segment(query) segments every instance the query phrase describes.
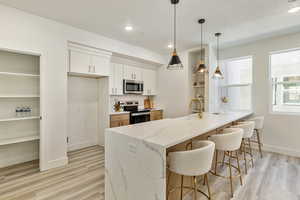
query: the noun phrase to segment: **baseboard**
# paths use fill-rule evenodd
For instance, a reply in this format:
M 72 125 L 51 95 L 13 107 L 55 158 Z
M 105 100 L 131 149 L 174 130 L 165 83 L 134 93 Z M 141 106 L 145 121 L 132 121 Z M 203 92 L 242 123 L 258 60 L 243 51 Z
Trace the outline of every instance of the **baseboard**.
M 54 160 L 48 161 L 45 165 L 44 163 L 41 167 L 40 165 L 40 170 L 43 171 L 48 170 L 54 168 L 60 167 L 68 164 L 68 157 L 64 157 Z
M 72 151 L 88 147 L 98 145 L 97 142 L 93 141 L 89 141 L 85 142 L 76 144 L 72 144 L 68 145 L 68 152 L 71 151 Z
M 39 159 L 39 153 L 37 152 L 33 153 L 33 154 L 31 153 L 26 155 L 16 156 L 7 156 L 3 159 L 1 159 L 0 165 L 0 169 L 1 168 L 17 164 L 24 163 L 30 161 L 36 160 Z
M 275 146 L 273 145 L 263 144 L 262 150 L 267 152 L 271 152 L 285 155 L 296 157 L 300 157 L 300 151 L 298 151 L 296 150 L 283 147 Z M 253 148 L 258 149 L 258 145 L 254 143 Z

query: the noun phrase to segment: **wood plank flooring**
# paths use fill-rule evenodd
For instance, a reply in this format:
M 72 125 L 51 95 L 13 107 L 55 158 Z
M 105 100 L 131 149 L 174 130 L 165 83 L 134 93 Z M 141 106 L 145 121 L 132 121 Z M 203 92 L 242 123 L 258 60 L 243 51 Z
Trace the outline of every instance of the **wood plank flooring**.
M 98 145 L 69 153 L 69 165 L 67 166 L 43 172 L 38 172 L 38 165 L 37 161 L 21 164 L 6 168 L 0 169 L 0 200 L 104 200 L 104 149 Z M 235 193 L 234 200 L 300 200 L 300 159 L 271 153 L 265 153 L 263 159 L 256 158 L 255 167 L 249 171 L 248 176 L 244 180 L 243 188 L 239 186 L 239 180 L 235 181 Z M 210 174 L 209 179 L 213 196 L 212 200 L 229 200 L 229 182 L 211 175 Z M 198 200 L 207 199 L 198 194 Z
M 87 148 L 69 153 L 69 165 L 64 167 L 54 169 L 39 173 L 37 161 L 21 164 L 6 168 L 0 169 L 0 200 L 104 200 L 104 152 L 103 147 L 95 146 L 93 147 Z

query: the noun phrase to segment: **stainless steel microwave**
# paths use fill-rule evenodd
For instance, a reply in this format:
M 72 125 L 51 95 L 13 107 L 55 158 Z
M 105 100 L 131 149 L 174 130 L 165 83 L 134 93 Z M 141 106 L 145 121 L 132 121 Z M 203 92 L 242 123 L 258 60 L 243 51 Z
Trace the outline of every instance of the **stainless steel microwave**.
M 142 94 L 143 92 L 143 87 L 144 85 L 142 81 L 125 80 L 123 80 L 123 90 L 124 94 Z

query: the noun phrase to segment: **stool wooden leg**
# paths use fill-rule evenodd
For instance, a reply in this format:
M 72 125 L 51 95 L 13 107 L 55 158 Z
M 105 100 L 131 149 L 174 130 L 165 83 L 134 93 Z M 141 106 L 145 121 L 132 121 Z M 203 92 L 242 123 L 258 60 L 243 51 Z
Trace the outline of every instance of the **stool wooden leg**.
M 259 130 L 256 130 L 256 132 L 258 143 L 259 150 L 261 158 L 263 158 L 262 149 L 262 143 L 261 142 Z
M 238 168 L 240 175 L 240 184 L 243 185 L 242 178 L 242 174 L 239 161 L 239 156 L 237 151 L 235 151 L 236 155 L 237 162 Z
M 247 174 L 247 166 L 246 151 L 246 146 L 245 139 L 243 139 L 242 142 L 243 149 L 244 159 L 245 170 L 245 174 Z
M 233 179 L 232 181 L 233 177 L 232 179 L 232 173 L 231 160 L 232 152 L 229 152 L 229 167 L 230 179 L 231 193 L 232 198 L 233 196 Z
M 210 200 L 211 199 L 211 195 L 209 183 L 208 178 L 208 174 L 205 174 L 205 178 L 207 186 L 208 192 L 208 199 Z
M 222 162 L 223 167 L 225 163 L 225 161 L 226 151 L 224 151 L 223 159 Z
M 167 187 L 167 200 L 168 200 L 169 196 L 169 187 L 171 175 L 171 171 L 169 171 L 167 180 L 167 184 L 166 189 Z
M 182 174 L 181 176 L 181 182 L 180 195 L 180 199 L 183 200 L 183 180 L 184 176 Z
M 216 152 L 215 161 L 215 174 L 217 174 L 217 170 L 218 160 L 218 152 L 219 154 L 218 150 L 214 151 Z
M 194 176 L 193 178 L 194 184 L 194 200 L 197 200 L 197 177 Z
M 250 138 L 248 138 L 249 148 L 251 159 L 252 167 L 254 167 L 253 153 L 252 152 L 251 142 Z

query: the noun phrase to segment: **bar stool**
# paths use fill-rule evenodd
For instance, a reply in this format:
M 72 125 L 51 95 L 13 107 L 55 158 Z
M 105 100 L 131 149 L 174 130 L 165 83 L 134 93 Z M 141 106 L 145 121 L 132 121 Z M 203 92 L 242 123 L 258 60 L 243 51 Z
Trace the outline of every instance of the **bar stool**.
M 197 198 L 197 192 L 201 193 L 209 199 L 211 199 L 211 195 L 209 186 L 208 177 L 208 173 L 211 169 L 214 152 L 215 146 L 214 142 L 208 141 L 199 141 L 194 144 L 194 148 L 198 148 L 197 149 L 186 151 L 171 152 L 168 156 L 168 168 L 170 172 L 168 182 L 170 182 L 170 176 L 172 172 L 181 176 L 180 194 L 181 200 L 183 199 L 183 188 L 192 189 L 194 192 L 194 200 L 198 199 Z M 197 177 L 204 175 L 204 179 L 207 184 L 208 194 L 205 193 L 198 189 Z M 184 176 L 193 177 L 193 187 L 183 186 L 183 182 Z M 168 191 L 168 195 L 167 199 L 169 199 L 169 193 L 178 188 L 179 187 L 175 187 Z
M 243 129 L 237 128 L 227 128 L 223 130 L 218 134 L 210 136 L 209 139 L 210 140 L 214 142 L 216 146 L 215 167 L 214 171 L 211 171 L 212 174 L 216 176 L 224 178 L 228 178 L 230 179 L 230 183 L 231 195 L 233 198 L 233 178 L 235 178 L 239 177 L 241 186 L 242 184 L 242 175 L 240 167 L 238 154 L 237 152 L 240 148 L 242 140 L 243 134 Z M 217 170 L 218 164 L 226 165 L 229 169 L 229 176 L 223 176 L 219 174 L 218 174 Z M 218 162 L 218 157 L 219 151 L 223 151 L 224 152 L 224 159 L 227 155 L 229 159 L 229 161 L 225 163 L 223 158 L 223 162 Z M 237 166 L 234 166 L 231 159 L 236 159 L 237 163 Z M 232 168 L 233 168 L 237 171 L 237 175 L 233 176 Z M 232 154 L 235 153 L 235 156 Z
M 240 128 L 244 130 L 244 132 L 242 142 L 242 147 L 241 149 L 243 153 L 244 157 L 245 174 L 247 174 L 248 170 L 247 164 L 248 160 L 247 159 L 247 155 L 250 155 L 250 159 L 252 164 L 252 167 L 254 167 L 253 153 L 252 152 L 251 142 L 250 140 L 253 135 L 255 126 L 255 122 L 251 121 L 244 121 L 242 122 L 238 122 L 238 124 L 231 127 L 234 128 Z M 249 150 L 248 152 L 246 149 L 247 147 Z
M 256 134 L 256 138 L 252 138 L 251 142 L 259 144 L 258 145 L 258 146 L 261 158 L 263 158 L 262 147 L 263 145 L 261 141 L 261 136 L 264 125 L 264 116 L 259 116 L 255 117 L 248 120 L 253 121 L 255 122 L 255 127 L 254 131 Z

